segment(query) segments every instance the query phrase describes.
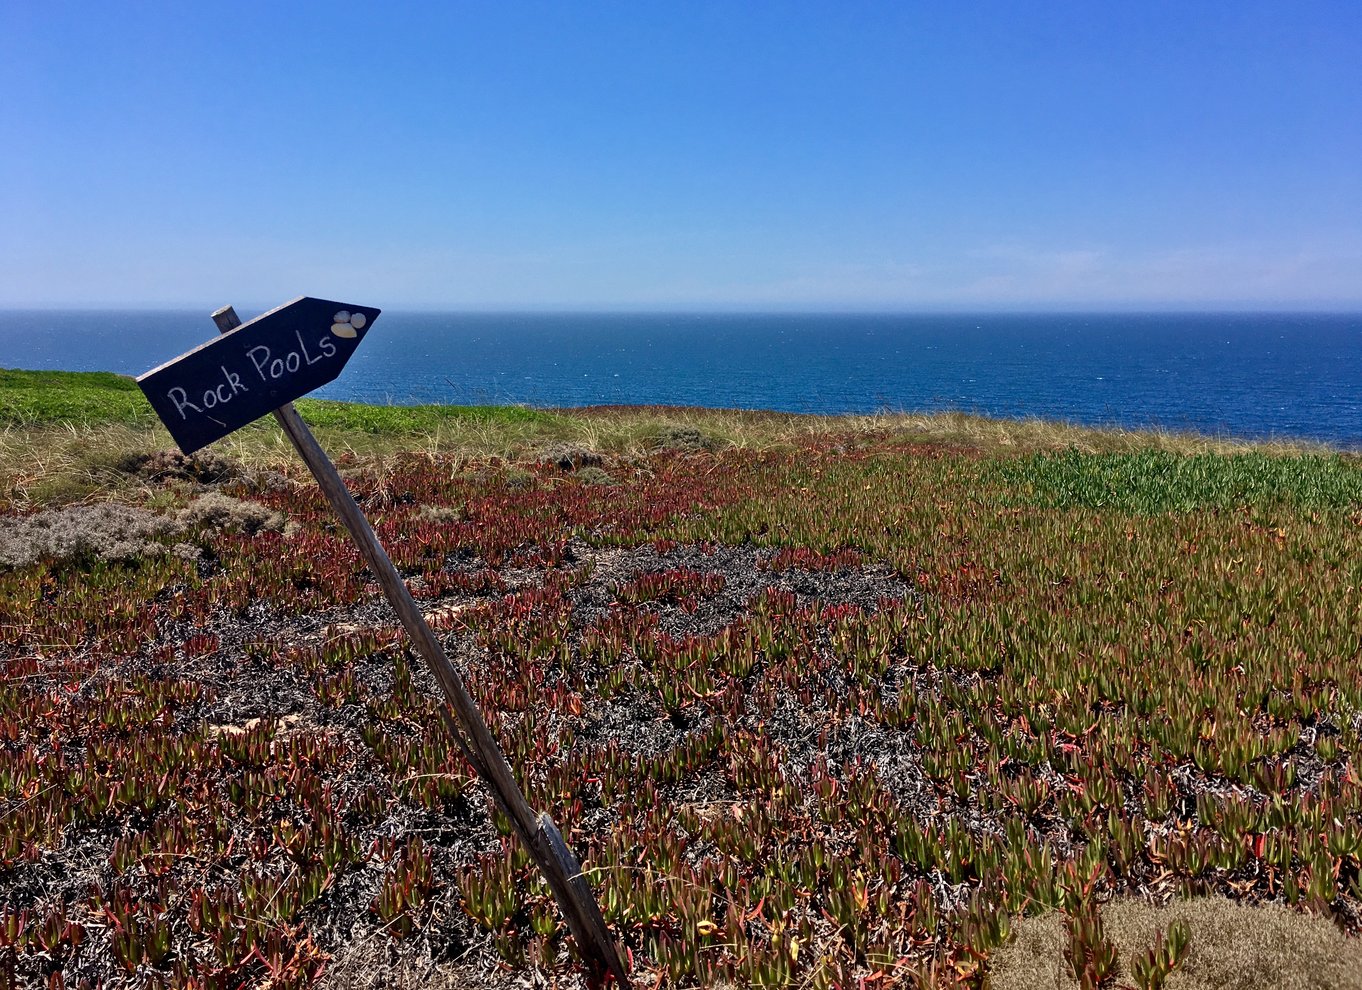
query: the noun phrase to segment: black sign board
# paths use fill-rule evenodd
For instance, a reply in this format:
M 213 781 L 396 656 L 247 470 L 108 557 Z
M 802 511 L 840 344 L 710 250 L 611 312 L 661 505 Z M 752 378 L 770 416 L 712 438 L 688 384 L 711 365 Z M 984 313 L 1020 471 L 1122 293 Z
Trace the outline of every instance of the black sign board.
M 137 382 L 182 451 L 189 454 L 336 378 L 380 313 L 379 309 L 307 297 L 302 297 L 266 313 L 217 338 L 139 377 Z

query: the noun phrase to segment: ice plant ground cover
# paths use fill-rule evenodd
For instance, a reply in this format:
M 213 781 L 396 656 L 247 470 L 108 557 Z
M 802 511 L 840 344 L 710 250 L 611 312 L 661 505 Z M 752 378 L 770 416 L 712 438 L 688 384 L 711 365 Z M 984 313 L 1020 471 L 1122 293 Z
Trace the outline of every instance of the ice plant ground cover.
M 350 485 L 471 685 L 535 806 L 550 811 L 577 852 L 641 986 L 840 986 L 980 985 L 1021 917 L 1060 911 L 1078 984 L 1161 985 L 1160 963 L 1178 955 L 1179 928 L 1114 959 L 1097 908 L 1112 899 L 1226 898 L 1286 905 L 1356 933 L 1362 928 L 1362 794 L 1355 765 L 1362 725 L 1362 466 L 1343 454 L 1000 451 L 963 441 L 922 443 L 921 431 L 821 426 L 768 442 L 509 458 L 431 449 L 349 464 Z M 373 959 L 436 961 L 469 985 L 581 979 L 553 903 L 436 717 L 435 692 L 362 564 L 299 467 L 212 472 L 145 455 L 120 462 L 159 472 L 113 494 L 176 521 L 138 556 L 78 552 L 0 570 L 0 986 L 301 987 L 326 982 L 328 962 L 364 945 Z M 247 532 L 226 514 L 180 513 L 211 476 L 218 493 L 281 515 L 286 523 Z M 3 491 L 6 533 L 40 511 L 29 476 L 11 475 Z M 47 530 L 78 519 L 80 504 L 44 518 Z

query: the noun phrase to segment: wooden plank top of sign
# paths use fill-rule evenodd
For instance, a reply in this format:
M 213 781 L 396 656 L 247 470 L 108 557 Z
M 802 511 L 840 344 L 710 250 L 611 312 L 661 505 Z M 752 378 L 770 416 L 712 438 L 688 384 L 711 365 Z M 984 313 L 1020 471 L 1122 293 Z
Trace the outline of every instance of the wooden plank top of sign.
M 336 378 L 379 315 L 380 309 L 302 296 L 272 310 L 203 345 L 140 376 L 138 384 L 182 451 L 191 453 Z

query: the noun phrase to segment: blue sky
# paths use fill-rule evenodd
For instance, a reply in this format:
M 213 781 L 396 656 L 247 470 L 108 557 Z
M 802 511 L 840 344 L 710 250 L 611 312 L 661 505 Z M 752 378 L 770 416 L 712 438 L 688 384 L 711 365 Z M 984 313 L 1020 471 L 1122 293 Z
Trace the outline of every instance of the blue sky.
M 1354 2 L 714 3 L 120 3 L 5 0 L 0 12 L 0 306 L 272 304 L 305 293 L 395 308 L 512 309 L 711 309 L 1362 308 L 1362 5 Z

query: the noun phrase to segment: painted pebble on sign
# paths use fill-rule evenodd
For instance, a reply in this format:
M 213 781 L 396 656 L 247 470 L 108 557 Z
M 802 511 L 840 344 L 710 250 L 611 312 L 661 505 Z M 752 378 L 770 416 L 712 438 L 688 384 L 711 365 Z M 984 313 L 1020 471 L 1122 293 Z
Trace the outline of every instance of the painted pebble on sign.
M 352 339 L 357 336 L 356 331 L 366 326 L 367 320 L 363 313 L 353 313 L 343 310 L 334 314 L 331 332 L 340 338 Z

